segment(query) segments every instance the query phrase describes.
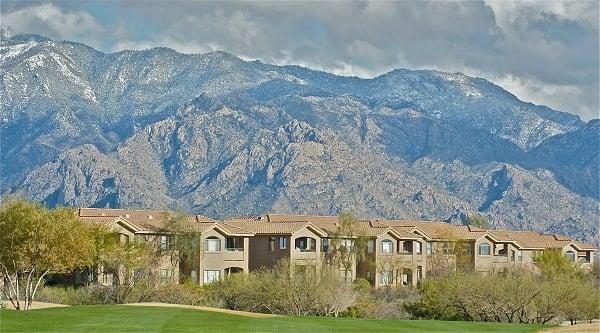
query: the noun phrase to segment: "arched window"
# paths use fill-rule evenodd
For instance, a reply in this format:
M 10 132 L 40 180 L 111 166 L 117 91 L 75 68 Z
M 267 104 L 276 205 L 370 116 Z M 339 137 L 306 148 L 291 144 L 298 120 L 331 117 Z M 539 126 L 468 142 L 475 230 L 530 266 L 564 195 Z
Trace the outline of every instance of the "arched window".
M 205 241 L 205 252 L 220 252 L 221 250 L 221 241 L 218 237 L 210 236 L 212 237 L 208 237 Z
M 390 240 L 385 239 L 387 240 L 381 240 L 381 253 L 393 253 L 393 242 Z
M 316 250 L 316 239 L 309 237 L 300 237 L 295 240 L 295 247 L 296 249 L 301 251 L 302 252 L 315 252 Z
M 490 255 L 490 244 L 486 242 L 484 242 L 479 245 L 479 255 L 486 256 Z
M 568 261 L 575 262 L 576 258 L 576 256 L 575 252 L 569 250 L 565 252 L 566 257 L 570 260 Z

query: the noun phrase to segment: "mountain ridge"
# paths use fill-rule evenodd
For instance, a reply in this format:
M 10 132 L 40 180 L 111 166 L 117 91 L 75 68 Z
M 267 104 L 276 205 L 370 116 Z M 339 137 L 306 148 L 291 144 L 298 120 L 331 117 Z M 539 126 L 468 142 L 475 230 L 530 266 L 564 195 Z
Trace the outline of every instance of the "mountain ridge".
M 485 214 L 493 227 L 556 232 L 599 244 L 600 237 L 595 224 L 599 219 L 598 156 L 599 120 L 583 122 L 579 117 L 522 101 L 493 83 L 461 74 L 422 70 L 394 70 L 371 79 L 344 77 L 293 65 L 279 66 L 244 60 L 222 51 L 190 56 L 165 48 L 105 54 L 82 44 L 15 36 L 1 39 L 0 94 L 5 97 L 0 104 L 2 143 L 0 166 L 3 193 L 19 193 L 51 205 L 175 208 L 215 217 L 273 212 L 323 214 L 336 214 L 345 208 L 370 217 L 437 219 L 464 224 L 469 213 Z

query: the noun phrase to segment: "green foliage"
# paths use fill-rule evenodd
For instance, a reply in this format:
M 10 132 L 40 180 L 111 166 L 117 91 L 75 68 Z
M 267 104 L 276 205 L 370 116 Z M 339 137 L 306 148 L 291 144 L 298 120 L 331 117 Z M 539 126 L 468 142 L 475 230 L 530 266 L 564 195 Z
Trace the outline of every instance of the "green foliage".
M 183 271 L 180 273 L 185 274 L 192 269 L 199 271 L 198 267 L 198 263 L 200 259 L 201 234 L 196 223 L 184 214 L 169 214 L 166 219 L 166 223 L 163 232 L 170 235 L 172 244 L 169 250 L 172 256 L 177 260 L 181 260 L 183 265 L 189 266 L 189 269 Z M 182 275 L 180 279 L 184 280 L 191 277 Z
M 94 239 L 89 227 L 85 224 L 78 220 L 73 210 L 64 208 L 50 210 L 37 203 L 31 203 L 23 199 L 7 197 L 2 200 L 0 211 L 0 275 L 5 281 L 2 292 L 13 304 L 18 309 L 28 309 L 42 281 L 47 274 L 67 272 L 90 265 L 94 257 Z M 24 304 L 19 303 L 24 298 Z
M 586 272 L 582 268 L 575 263 L 570 261 L 562 252 L 560 249 L 547 249 L 532 257 L 542 276 L 548 279 L 563 278 L 566 276 L 581 279 L 585 278 Z
M 369 264 L 366 253 L 368 238 L 363 227 L 361 228 L 359 222 L 351 212 L 342 212 L 339 217 L 339 223 L 336 230 L 333 233 L 331 241 L 331 248 L 327 256 L 328 263 L 332 266 L 342 268 L 346 270 L 351 270 L 354 266 L 356 260 L 365 263 Z M 351 242 L 351 245 L 346 244 L 347 240 Z

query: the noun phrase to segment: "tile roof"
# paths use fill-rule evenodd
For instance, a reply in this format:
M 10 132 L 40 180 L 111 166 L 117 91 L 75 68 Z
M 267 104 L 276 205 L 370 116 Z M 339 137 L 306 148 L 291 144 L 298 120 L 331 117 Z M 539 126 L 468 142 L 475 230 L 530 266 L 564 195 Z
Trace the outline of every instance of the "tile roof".
M 113 221 L 117 218 L 123 219 L 139 229 L 140 232 L 159 232 L 163 230 L 169 218 L 177 214 L 171 211 L 153 210 L 123 209 L 89 208 L 79 208 L 78 215 L 81 219 L 93 222 L 100 222 Z M 216 221 L 204 216 L 198 215 L 197 216 L 183 215 L 186 218 L 195 223 L 200 232 L 205 231 L 214 226 Z
M 340 222 L 338 216 L 317 216 L 294 214 L 266 214 L 266 215 L 248 218 L 249 217 L 236 218 L 225 220 L 225 223 L 233 224 L 239 227 L 250 230 L 258 234 L 275 234 L 280 233 L 291 234 L 305 227 L 310 226 L 315 227 L 326 233 L 326 235 L 331 236 L 337 232 Z M 383 222 L 370 220 L 369 221 L 359 220 L 358 231 L 366 236 L 372 237 L 376 237 L 387 232 L 394 232 L 395 236 L 401 238 L 415 239 L 419 237 L 409 231 L 401 230 L 396 230 Z
M 596 248 L 592 245 L 588 244 L 565 237 L 565 236 L 553 234 L 545 234 L 529 231 L 496 230 L 493 230 L 489 233 L 495 238 L 502 242 L 512 242 L 523 248 L 539 249 L 548 248 L 562 248 L 568 245 L 572 244 L 576 247 L 582 250 L 593 250 Z
M 485 230 L 474 226 L 464 225 L 455 225 L 443 222 L 431 221 L 392 220 L 387 221 L 381 221 L 388 224 L 398 231 L 401 230 L 405 231 L 413 229 L 419 230 L 432 239 L 448 239 L 471 240 L 476 240 L 489 233 Z
M 246 230 L 255 234 L 293 234 L 302 229 L 308 227 L 311 223 L 302 221 L 281 223 L 272 223 L 261 220 L 234 219 L 221 222 L 222 225 L 229 227 L 234 227 L 242 230 Z
M 428 239 L 450 239 L 473 240 L 486 236 L 501 242 L 511 242 L 522 248 L 540 249 L 545 248 L 561 248 L 570 244 L 580 250 L 596 250 L 594 246 L 559 235 L 543 234 L 529 231 L 487 230 L 473 226 L 463 225 L 455 225 L 437 221 L 393 220 L 359 220 L 359 231 L 368 237 L 376 237 L 387 232 L 392 232 L 396 237 L 410 239 L 420 238 L 417 234 L 423 234 Z M 332 236 L 338 229 L 340 221 L 338 216 L 319 216 L 295 214 L 265 214 L 267 215 L 236 217 L 220 222 L 201 215 L 188 216 L 195 224 L 199 231 L 203 232 L 217 226 L 228 234 L 233 235 L 276 234 L 293 234 L 305 228 L 312 228 L 317 234 Z M 93 222 L 111 222 L 118 218 L 125 220 L 141 232 L 158 232 L 163 229 L 167 220 L 175 212 L 156 210 L 119 209 L 85 208 L 79 208 L 78 213 L 79 217 L 85 220 Z

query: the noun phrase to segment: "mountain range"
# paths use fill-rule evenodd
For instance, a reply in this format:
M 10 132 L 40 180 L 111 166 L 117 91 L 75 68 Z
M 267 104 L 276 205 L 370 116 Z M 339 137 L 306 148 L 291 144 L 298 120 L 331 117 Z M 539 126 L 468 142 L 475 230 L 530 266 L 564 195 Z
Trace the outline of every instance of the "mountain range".
M 380 218 L 434 219 L 467 224 L 469 214 L 485 215 L 491 227 L 558 233 L 600 245 L 598 223 L 600 216 L 600 120 L 582 121 L 578 116 L 523 101 L 491 82 L 459 73 L 398 69 L 371 79 L 339 76 L 298 66 L 279 66 L 244 60 L 227 53 L 183 54 L 164 48 L 106 54 L 79 43 L 52 40 L 40 35 L 3 35 L 0 46 L 0 177 L 2 194 L 16 193 L 50 205 L 177 209 L 218 218 L 265 213 L 337 214 L 347 209 L 362 217 Z

